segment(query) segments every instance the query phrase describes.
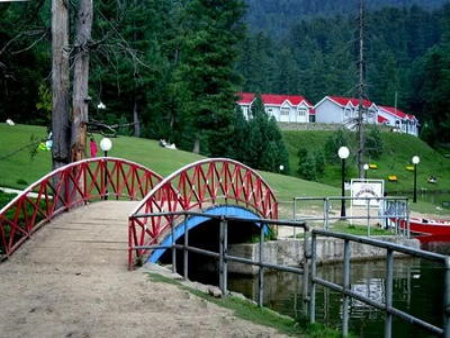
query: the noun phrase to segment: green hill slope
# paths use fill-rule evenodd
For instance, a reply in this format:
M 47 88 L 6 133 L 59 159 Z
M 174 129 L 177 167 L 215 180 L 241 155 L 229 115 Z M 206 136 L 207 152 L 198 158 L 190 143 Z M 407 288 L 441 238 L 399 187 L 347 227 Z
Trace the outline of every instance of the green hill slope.
M 384 150 L 380 158 L 376 160 L 369 160 L 368 163 L 375 163 L 379 166 L 377 170 L 369 170 L 368 175 L 369 178 L 385 179 L 387 191 L 411 191 L 413 187 L 414 172 L 406 170 L 406 166 L 410 165 L 413 156 L 418 155 L 421 160 L 417 170 L 418 176 L 418 188 L 429 190 L 450 190 L 450 160 L 445 158 L 438 152 L 434 150 L 425 143 L 419 139 L 410 135 L 400 134 L 388 132 L 381 132 Z M 300 147 L 304 147 L 311 150 L 323 149 L 328 138 L 332 135 L 333 131 L 283 131 L 283 135 L 287 145 L 290 157 L 291 174 L 297 176 L 296 170 L 298 166 L 298 161 L 297 152 Z M 340 186 L 341 175 L 340 162 L 333 165 L 327 164 L 324 176 L 318 180 L 323 183 L 335 186 Z M 354 178 L 358 175 L 356 163 L 353 161 L 349 176 Z M 439 181 L 435 184 L 431 184 L 427 182 L 427 178 L 432 175 L 436 176 Z M 388 175 L 396 175 L 398 179 L 396 183 L 386 181 Z
M 15 151 L 30 143 L 31 134 L 39 138 L 45 138 L 46 130 L 42 127 L 23 125 L 9 126 L 5 124 L 0 124 L 0 186 L 22 189 L 40 178 L 51 170 L 51 157 L 50 152 L 38 151 L 37 155 L 32 159 L 28 150 Z M 112 140 L 114 146 L 108 155 L 115 157 L 119 157 L 134 161 L 154 170 L 164 176 L 169 174 L 187 164 L 205 158 L 189 152 L 161 148 L 157 141 L 137 138 L 121 136 Z M 319 183 L 306 181 L 292 177 L 262 172 L 261 174 L 275 190 L 280 200 L 291 200 L 293 196 L 313 196 L 336 195 L 340 193 L 338 189 Z M 95 139 L 99 142 L 102 137 L 96 134 Z

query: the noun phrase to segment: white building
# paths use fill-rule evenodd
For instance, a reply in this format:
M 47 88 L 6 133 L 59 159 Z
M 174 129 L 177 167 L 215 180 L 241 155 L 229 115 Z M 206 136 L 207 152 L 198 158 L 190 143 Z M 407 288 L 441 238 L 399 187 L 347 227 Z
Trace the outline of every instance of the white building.
M 303 96 L 293 95 L 263 94 L 261 96 L 267 115 L 274 117 L 277 122 L 296 123 L 305 123 L 314 122 L 314 111 L 313 107 Z M 255 93 L 242 93 L 238 93 L 239 99 L 237 103 L 242 109 L 244 116 L 247 120 L 252 118 L 251 107 L 255 99 Z
M 418 136 L 418 128 L 419 124 L 418 121 L 414 115 L 407 114 L 402 111 L 395 108 L 396 107 L 383 106 L 379 106 L 378 109 L 379 118 L 384 120 L 379 122 L 391 127 L 400 132 Z
M 359 110 L 359 100 L 354 98 L 350 98 L 334 96 L 326 96 L 314 106 L 316 118 L 316 122 L 330 124 L 342 124 L 351 129 L 353 129 L 357 121 Z M 363 117 L 363 122 L 371 124 L 377 124 L 378 108 L 375 103 L 367 100 L 363 100 L 363 105 L 366 111 Z

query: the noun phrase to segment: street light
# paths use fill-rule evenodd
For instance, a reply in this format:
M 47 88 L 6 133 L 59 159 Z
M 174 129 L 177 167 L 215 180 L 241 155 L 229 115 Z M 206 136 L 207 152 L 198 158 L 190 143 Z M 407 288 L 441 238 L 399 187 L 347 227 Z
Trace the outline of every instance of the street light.
M 112 143 L 110 139 L 108 138 L 103 138 L 100 143 L 100 147 L 101 149 L 104 153 L 104 157 L 107 158 L 108 152 L 109 151 L 112 149 Z M 104 200 L 107 200 L 108 198 L 108 190 L 107 185 L 108 181 L 108 177 L 107 160 L 105 160 L 104 167 L 105 172 L 104 179 L 105 193 Z
M 366 162 L 366 164 L 364 164 L 363 168 L 364 170 L 364 174 L 365 172 L 364 178 L 367 179 L 368 175 L 369 166 Z
M 348 148 L 344 146 L 343 146 L 339 148 L 338 153 L 339 158 L 342 160 L 342 191 L 341 212 L 341 217 L 346 217 L 345 202 L 345 161 L 349 156 L 350 152 Z
M 420 160 L 419 156 L 415 156 L 412 158 L 412 162 L 414 165 L 414 188 L 413 203 L 416 203 L 417 201 L 417 166 L 420 162 Z
M 281 164 L 279 167 L 280 173 L 283 172 L 284 168 L 284 165 Z
M 103 138 L 100 143 L 100 147 L 103 152 L 104 152 L 104 157 L 108 157 L 107 156 L 108 151 L 110 151 L 112 147 L 112 143 L 110 139 L 108 138 Z

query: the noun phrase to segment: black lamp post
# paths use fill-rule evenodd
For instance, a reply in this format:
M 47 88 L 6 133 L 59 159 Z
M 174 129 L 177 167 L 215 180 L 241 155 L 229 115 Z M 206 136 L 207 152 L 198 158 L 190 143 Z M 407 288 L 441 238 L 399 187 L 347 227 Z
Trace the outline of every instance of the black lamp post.
M 349 156 L 350 153 L 348 148 L 344 146 L 343 146 L 339 148 L 338 153 L 339 158 L 341 158 L 342 162 L 342 186 L 341 184 L 342 189 L 341 196 L 342 194 L 341 209 L 341 216 L 343 219 L 346 215 L 345 198 L 345 161 Z
M 105 169 L 104 181 L 105 189 L 105 193 L 104 200 L 107 200 L 108 198 L 108 188 L 107 190 L 108 177 L 107 160 L 106 160 L 108 153 L 108 151 L 110 151 L 112 147 L 112 143 L 110 139 L 108 138 L 103 138 L 100 143 L 100 147 L 101 149 L 104 153 L 105 161 L 105 165 L 104 169 Z
M 414 165 L 414 186 L 413 199 L 413 203 L 416 203 L 417 201 L 417 166 L 420 162 L 420 160 L 419 156 L 415 156 L 412 158 L 412 162 Z

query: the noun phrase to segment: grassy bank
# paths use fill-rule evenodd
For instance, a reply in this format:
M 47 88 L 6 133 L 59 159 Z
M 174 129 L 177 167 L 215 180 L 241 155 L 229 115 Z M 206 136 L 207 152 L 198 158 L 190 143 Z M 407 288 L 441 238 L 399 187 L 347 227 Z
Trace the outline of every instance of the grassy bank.
M 265 307 L 261 308 L 249 301 L 234 297 L 215 298 L 203 292 L 183 285 L 179 282 L 173 279 L 154 273 L 149 273 L 150 281 L 157 283 L 166 283 L 175 285 L 191 293 L 200 298 L 204 299 L 217 305 L 232 310 L 235 317 L 252 322 L 259 325 L 266 326 L 276 329 L 280 333 L 289 335 L 315 338 L 324 337 L 340 337 L 341 333 L 334 329 L 328 328 L 320 324 L 310 325 L 305 321 L 297 321 L 289 317 L 281 315 Z
M 376 163 L 379 169 L 373 170 L 369 170 L 368 175 L 369 178 L 386 180 L 386 191 L 411 191 L 413 187 L 414 172 L 406 170 L 406 166 L 410 165 L 413 156 L 418 155 L 421 160 L 417 170 L 418 176 L 418 190 L 450 190 L 450 159 L 445 158 L 441 153 L 433 149 L 416 137 L 410 135 L 400 134 L 389 132 L 382 132 L 381 135 L 384 151 L 379 159 L 369 159 L 368 163 Z M 331 131 L 283 131 L 283 135 L 288 147 L 290 159 L 291 175 L 297 176 L 296 169 L 298 166 L 298 161 L 297 153 L 299 148 L 303 147 L 313 151 L 323 149 L 327 139 L 335 132 Z M 333 186 L 339 186 L 341 178 L 341 168 L 340 163 L 326 165 L 324 176 L 319 179 L 320 182 Z M 349 173 L 349 177 L 357 177 L 358 174 L 356 165 L 354 161 Z M 438 182 L 434 184 L 427 183 L 427 178 L 433 175 L 438 178 Z M 388 175 L 397 175 L 398 182 L 387 182 Z
M 13 152 L 30 143 L 30 136 L 34 135 L 39 138 L 45 138 L 46 132 L 45 127 L 18 125 L 12 127 L 5 124 L 0 124 L 0 169 L 0 186 L 23 189 L 47 173 L 51 170 L 51 153 L 46 151 L 39 151 L 33 159 L 28 149 L 24 149 L 16 153 Z M 161 148 L 157 141 L 139 138 L 121 136 L 112 140 L 114 146 L 108 155 L 127 159 L 141 164 L 165 176 L 185 165 L 204 158 L 203 156 L 184 151 Z M 290 199 L 294 196 L 312 196 L 335 195 L 340 191 L 333 187 L 313 182 L 306 181 L 292 177 L 263 172 L 260 173 L 266 179 L 276 192 L 278 197 L 283 200 Z M 94 135 L 98 144 L 101 139 L 102 135 Z M 8 154 L 12 155 L 5 158 Z
M 23 189 L 43 176 L 51 170 L 51 154 L 47 151 L 40 151 L 32 158 L 30 154 L 30 149 L 26 148 L 32 135 L 36 138 L 45 139 L 46 131 L 44 127 L 24 125 L 9 126 L 0 122 L 0 187 L 7 187 Z M 120 137 L 113 139 L 113 147 L 109 154 L 111 156 L 124 158 L 141 164 L 165 176 L 185 165 L 205 157 L 184 151 L 161 148 L 157 141 L 138 138 L 120 136 Z M 295 177 L 264 172 L 260 172 L 274 190 L 279 200 L 290 202 L 294 196 L 336 196 L 340 195 L 340 189 L 329 185 L 336 183 L 336 179 L 328 179 L 323 181 L 327 184 L 302 180 Z M 327 133 L 316 133 L 307 135 L 311 138 L 306 141 L 302 141 L 298 134 L 285 134 L 289 147 L 292 162 L 294 162 L 295 152 L 295 142 L 306 142 L 315 146 L 326 141 Z M 414 210 L 427 213 L 436 212 L 435 207 L 427 203 L 418 203 L 414 206 Z M 286 209 L 289 215 L 292 207 L 286 203 L 282 203 L 282 209 Z M 98 143 L 101 139 L 102 135 L 94 135 Z

